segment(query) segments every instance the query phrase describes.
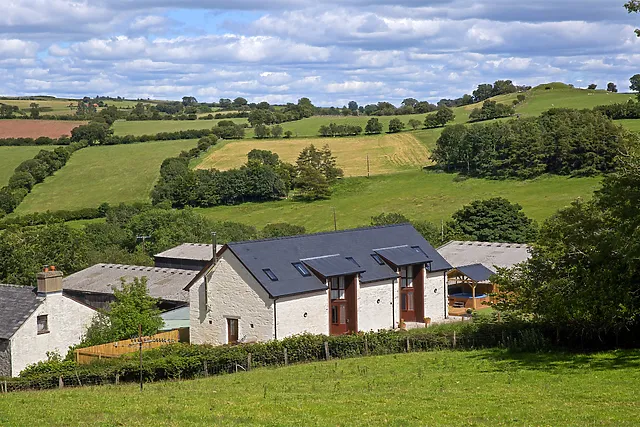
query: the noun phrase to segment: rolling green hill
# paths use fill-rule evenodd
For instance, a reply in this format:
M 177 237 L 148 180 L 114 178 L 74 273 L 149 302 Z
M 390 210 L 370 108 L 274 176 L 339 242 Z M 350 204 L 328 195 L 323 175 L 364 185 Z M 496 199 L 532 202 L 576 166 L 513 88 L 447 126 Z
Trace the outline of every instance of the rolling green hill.
M 638 351 L 620 351 L 594 354 L 530 353 L 511 353 L 501 350 L 477 350 L 473 351 L 439 351 L 358 358 L 297 365 L 273 369 L 262 368 L 233 374 L 187 381 L 170 381 L 147 384 L 142 393 L 136 384 L 91 386 L 46 391 L 9 393 L 0 398 L 0 423 L 8 426 L 53 427 L 86 425 L 105 426 L 187 426 L 216 425 L 287 426 L 592 426 L 618 427 L 637 426 L 637 386 L 640 376 Z
M 202 129 L 209 129 L 216 125 L 221 120 L 186 120 L 182 121 L 172 120 L 127 121 L 123 120 L 118 120 L 113 125 L 114 135 L 136 135 L 155 134 L 163 132 L 171 132 L 183 130 Z M 246 123 L 247 119 L 230 119 L 237 123 Z M 250 137 L 254 134 L 251 132 Z
M 163 160 L 176 155 L 195 146 L 197 140 L 177 140 L 124 145 L 90 147 L 77 151 L 63 168 L 45 180 L 42 184 L 38 184 L 19 206 L 15 213 L 22 214 L 40 211 L 70 210 L 88 207 L 96 207 L 104 202 L 112 203 L 148 201 L 154 184 L 159 175 L 160 166 Z
M 333 207 L 336 211 L 338 228 L 343 229 L 369 224 L 372 216 L 385 212 L 399 212 L 411 219 L 432 221 L 439 224 L 441 220 L 447 220 L 454 211 L 474 200 L 500 196 L 522 205 L 526 214 L 538 221 L 543 221 L 558 209 L 568 205 L 578 197 L 589 198 L 594 190 L 599 187 L 600 178 L 571 178 L 556 176 L 546 176 L 527 181 L 470 179 L 459 180 L 456 175 L 432 172 L 411 171 L 385 175 L 344 179 L 337 186 L 331 199 L 309 203 L 286 200 L 262 203 L 248 203 L 237 206 L 222 206 L 197 210 L 204 215 L 215 220 L 237 221 L 261 227 L 269 223 L 285 222 L 305 226 L 309 232 L 333 230 Z
M 36 154 L 42 150 L 52 150 L 56 148 L 56 146 L 23 146 L 19 147 L 15 146 L 10 146 L 8 147 L 0 147 L 0 187 L 6 185 L 13 174 L 16 167 L 21 163 L 26 160 L 33 158 Z

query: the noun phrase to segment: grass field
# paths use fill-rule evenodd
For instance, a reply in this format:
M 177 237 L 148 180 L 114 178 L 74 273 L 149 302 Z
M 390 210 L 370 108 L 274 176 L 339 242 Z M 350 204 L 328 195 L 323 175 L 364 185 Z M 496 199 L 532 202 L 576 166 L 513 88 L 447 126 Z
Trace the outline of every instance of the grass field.
M 615 122 L 615 123 L 620 125 L 629 130 L 636 132 L 640 132 L 640 119 L 636 119 L 634 120 L 628 119 L 630 120 L 620 120 Z
M 130 121 L 118 120 L 113 125 L 114 135 L 133 135 L 156 134 L 162 132 L 172 132 L 181 130 L 204 129 L 209 129 L 216 125 L 220 120 L 196 120 L 192 121 L 188 120 L 182 121 L 169 120 L 147 121 Z M 248 119 L 230 119 L 237 123 L 246 123 Z M 248 128 L 249 136 L 253 135 L 252 130 Z
M 246 162 L 248 152 L 254 148 L 273 151 L 278 154 L 283 161 L 294 163 L 302 149 L 312 143 L 319 148 L 327 144 L 337 159 L 337 165 L 343 169 L 346 176 L 367 176 L 367 154 L 369 157 L 370 171 L 372 175 L 390 173 L 411 168 L 415 169 L 431 163 L 429 158 L 430 152 L 425 145 L 415 137 L 414 133 L 407 132 L 398 134 L 352 138 L 326 138 L 313 140 L 305 139 L 255 140 L 232 142 L 214 148 L 207 157 L 202 160 L 198 167 L 207 169 L 211 168 L 224 169 L 237 168 Z
M 12 146 L 10 147 L 0 147 L 0 187 L 6 185 L 13 174 L 16 167 L 21 163 L 26 160 L 33 158 L 36 154 L 42 150 L 53 150 L 58 146 L 32 146 L 16 147 Z
M 636 386 L 640 380 L 640 351 L 623 351 L 595 354 L 515 354 L 500 350 L 462 352 L 444 351 L 359 358 L 252 371 L 197 380 L 148 384 L 142 393 L 136 385 L 106 386 L 36 392 L 11 393 L 0 398 L 0 424 L 14 427 L 31 426 L 189 426 L 214 425 L 291 426 L 361 426 L 365 425 L 422 426 L 637 426 L 639 405 Z
M 77 99 L 51 98 L 41 98 L 36 100 L 14 99 L 0 99 L 0 104 L 13 105 L 17 106 L 22 110 L 29 111 L 31 103 L 37 103 L 41 109 L 45 109 L 45 111 L 41 111 L 41 115 L 62 115 L 75 114 L 78 101 Z M 151 103 L 147 101 L 137 101 L 123 100 L 119 101 L 113 100 L 108 100 L 104 102 L 108 105 L 114 105 L 120 109 L 129 109 L 134 107 L 138 102 Z
M 307 203 L 288 200 L 263 203 L 249 203 L 236 206 L 222 206 L 197 210 L 208 217 L 217 220 L 227 220 L 241 222 L 261 227 L 269 223 L 285 222 L 305 226 L 309 232 L 333 230 L 333 207 L 336 211 L 338 229 L 369 225 L 371 216 L 386 212 L 401 212 L 411 219 L 432 221 L 439 224 L 441 220 L 447 220 L 453 212 L 473 200 L 501 196 L 522 205 L 526 214 L 538 221 L 542 221 L 578 197 L 589 198 L 594 190 L 599 187 L 600 178 L 569 178 L 557 176 L 547 176 L 528 181 L 468 179 L 457 182 L 456 175 L 421 171 L 411 171 L 385 175 L 346 179 L 338 184 L 331 199 Z
M 104 202 L 113 203 L 147 201 L 154 183 L 158 177 L 161 163 L 164 159 L 177 155 L 180 151 L 194 147 L 197 140 L 180 140 L 86 148 L 76 152 L 62 169 L 35 187 L 19 206 L 15 213 L 20 214 L 50 210 L 74 209 L 97 206 Z

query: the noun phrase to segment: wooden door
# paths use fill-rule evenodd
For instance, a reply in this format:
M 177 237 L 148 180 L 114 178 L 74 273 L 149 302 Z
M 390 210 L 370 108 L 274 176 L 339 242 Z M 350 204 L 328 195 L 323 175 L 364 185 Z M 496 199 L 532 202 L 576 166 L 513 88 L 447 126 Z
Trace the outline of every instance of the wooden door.
M 414 303 L 415 321 L 423 323 L 425 318 L 424 305 L 425 290 L 424 273 L 424 265 L 413 265 L 412 267 L 413 277 Z
M 330 335 L 339 335 L 347 333 L 349 331 L 348 318 L 348 302 L 344 276 L 335 277 L 329 278 L 330 286 Z
M 415 301 L 415 290 L 413 284 L 413 271 L 412 266 L 405 266 L 400 268 L 400 318 L 406 322 L 416 322 Z
M 229 318 L 227 319 L 228 339 L 228 344 L 236 344 L 238 341 L 238 319 L 233 319 Z

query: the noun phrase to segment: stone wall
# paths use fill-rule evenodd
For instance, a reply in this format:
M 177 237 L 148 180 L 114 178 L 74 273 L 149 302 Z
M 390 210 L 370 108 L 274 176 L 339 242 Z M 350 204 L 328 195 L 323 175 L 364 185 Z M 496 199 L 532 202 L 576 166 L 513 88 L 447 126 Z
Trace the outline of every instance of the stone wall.
M 2 339 L 0 342 L 0 376 L 11 376 L 11 360 L 10 341 Z

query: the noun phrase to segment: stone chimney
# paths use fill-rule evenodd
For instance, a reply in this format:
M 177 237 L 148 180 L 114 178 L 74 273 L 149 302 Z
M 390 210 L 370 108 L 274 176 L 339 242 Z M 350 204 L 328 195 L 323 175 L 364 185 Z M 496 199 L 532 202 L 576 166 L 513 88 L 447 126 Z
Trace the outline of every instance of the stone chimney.
M 56 270 L 55 266 L 51 266 L 49 267 L 45 267 L 44 271 L 37 274 L 37 292 L 44 295 L 58 292 L 62 292 L 62 283 L 63 273 Z

